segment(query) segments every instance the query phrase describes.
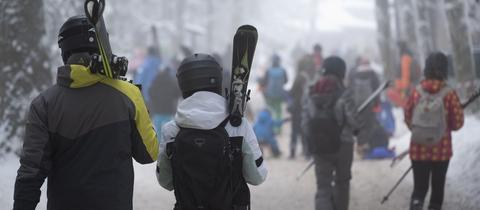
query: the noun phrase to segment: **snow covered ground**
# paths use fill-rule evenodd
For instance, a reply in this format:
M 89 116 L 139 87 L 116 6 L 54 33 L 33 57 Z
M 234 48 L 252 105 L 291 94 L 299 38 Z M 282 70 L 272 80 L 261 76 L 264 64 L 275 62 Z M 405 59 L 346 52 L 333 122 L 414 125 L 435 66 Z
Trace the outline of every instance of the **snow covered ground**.
M 296 181 L 295 177 L 309 162 L 300 158 L 289 160 L 285 155 L 279 159 L 271 159 L 267 151 L 266 160 L 269 170 L 269 176 L 265 183 L 256 187 L 251 186 L 252 196 L 252 209 L 266 210 L 273 209 L 290 210 L 294 209 L 301 210 L 314 209 L 315 181 L 313 170 L 309 171 L 300 181 Z M 454 134 L 454 157 L 451 162 L 447 181 L 444 210 L 478 210 L 480 203 L 479 164 L 480 152 L 480 120 L 470 115 L 466 120 L 464 129 Z M 410 195 L 412 190 L 412 178 L 410 174 L 392 195 L 387 203 L 381 205 L 380 202 L 384 196 L 401 176 L 409 166 L 408 157 L 394 168 L 390 168 L 390 160 L 368 161 L 356 159 L 353 165 L 353 176 L 351 190 L 351 199 L 350 210 L 378 210 L 383 209 L 396 210 L 407 209 Z M 135 164 L 135 179 L 134 208 L 140 210 L 171 210 L 174 202 L 173 192 L 166 191 L 157 185 L 154 172 L 154 164 L 144 165 Z M 19 163 L 17 158 L 12 155 L 0 160 L 0 209 L 10 209 L 12 204 L 14 180 Z M 401 110 L 395 110 L 398 128 L 392 143 L 399 151 L 403 151 L 408 145 L 409 134 L 403 124 L 401 116 Z M 288 151 L 289 130 L 287 124 L 279 141 L 282 151 Z M 45 209 L 46 199 L 43 192 L 42 200 L 37 209 Z

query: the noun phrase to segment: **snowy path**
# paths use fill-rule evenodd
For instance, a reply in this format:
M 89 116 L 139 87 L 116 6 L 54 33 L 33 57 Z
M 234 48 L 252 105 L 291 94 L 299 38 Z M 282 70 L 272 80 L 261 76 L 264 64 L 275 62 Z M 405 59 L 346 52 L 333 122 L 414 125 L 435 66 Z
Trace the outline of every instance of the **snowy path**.
M 308 162 L 300 158 L 289 160 L 285 155 L 279 159 L 272 159 L 267 152 L 266 159 L 269 170 L 269 176 L 265 183 L 257 187 L 252 186 L 252 209 L 265 210 L 312 210 L 315 191 L 315 179 L 313 170 L 309 171 L 298 183 L 295 179 L 298 172 L 306 166 Z M 366 161 L 356 159 L 353 164 L 353 177 L 351 189 L 351 199 L 350 210 L 401 210 L 408 209 L 409 198 L 412 188 L 412 178 L 410 173 L 386 203 L 380 206 L 380 201 L 398 179 L 409 166 L 408 158 L 391 170 L 389 160 L 379 161 Z M 478 162 L 480 143 L 468 138 L 479 135 L 480 120 L 470 117 L 467 121 L 467 129 L 455 135 L 460 141 L 455 146 L 456 154 L 452 160 L 447 181 L 444 210 L 478 210 L 478 207 L 473 207 L 474 203 L 478 204 L 480 199 L 479 168 Z M 171 210 L 174 202 L 173 192 L 166 191 L 157 184 L 154 172 L 154 164 L 144 165 L 135 164 L 135 181 L 134 206 L 136 210 Z M 0 210 L 11 209 L 15 175 L 18 168 L 18 160 L 12 157 L 8 157 L 0 161 Z M 398 135 L 393 143 L 400 152 L 406 146 L 405 141 L 409 135 Z M 284 132 L 280 140 L 281 149 L 286 152 L 288 148 L 288 129 L 284 126 Z M 45 210 L 45 193 L 42 193 L 42 200 L 37 209 Z M 471 158 L 465 162 L 466 157 Z

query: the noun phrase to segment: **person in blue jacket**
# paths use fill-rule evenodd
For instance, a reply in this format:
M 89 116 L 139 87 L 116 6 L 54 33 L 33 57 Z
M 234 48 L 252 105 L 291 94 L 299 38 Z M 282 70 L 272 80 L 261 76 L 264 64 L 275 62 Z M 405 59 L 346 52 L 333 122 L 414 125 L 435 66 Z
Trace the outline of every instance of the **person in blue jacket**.
M 255 123 L 253 128 L 258 140 L 260 144 L 266 144 L 270 146 L 272 153 L 274 157 L 279 157 L 281 154 L 275 134 L 274 129 L 279 127 L 287 120 L 274 120 L 271 113 L 269 109 L 266 108 L 259 112 Z
M 134 83 L 142 85 L 142 94 L 144 98 L 145 102 L 149 107 L 151 106 L 150 95 L 148 92 L 161 67 L 161 63 L 160 54 L 158 48 L 152 46 L 148 48 L 148 53 L 143 64 L 139 68 L 136 75 L 135 74 Z

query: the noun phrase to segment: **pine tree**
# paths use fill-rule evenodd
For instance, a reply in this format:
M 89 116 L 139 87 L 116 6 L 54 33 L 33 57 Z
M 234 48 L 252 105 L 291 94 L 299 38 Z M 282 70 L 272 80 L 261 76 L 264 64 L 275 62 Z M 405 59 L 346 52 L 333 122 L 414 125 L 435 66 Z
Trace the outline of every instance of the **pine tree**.
M 471 81 L 475 76 L 472 52 L 471 47 L 471 39 L 469 31 L 465 7 L 463 0 L 444 0 L 447 19 L 452 45 L 453 61 L 454 68 L 457 82 L 462 83 Z
M 0 1 L 0 11 L 2 11 L 0 18 L 0 56 L 1 54 L 0 64 L 0 154 L 16 150 L 19 146 L 24 132 L 25 117 L 31 100 L 42 90 L 48 87 L 52 80 L 47 50 L 45 46 L 45 29 L 43 1 L 37 0 L 24 0 L 20 1 Z
M 409 50 L 413 53 L 413 57 L 418 60 L 419 58 L 419 49 L 417 31 L 416 12 L 414 2 L 414 0 L 395 0 L 398 5 L 398 11 L 400 20 L 399 22 L 401 34 L 399 34 L 399 40 L 405 42 Z
M 430 17 L 431 11 L 429 11 L 433 9 L 432 4 L 435 3 L 429 0 L 427 1 L 424 0 L 420 1 L 415 1 L 416 11 L 416 19 L 417 27 L 416 29 L 418 34 L 419 54 L 419 60 L 424 61 L 429 54 L 434 51 L 433 35 L 431 24 L 432 26 L 432 22 Z M 421 65 L 425 62 L 420 62 Z
M 382 0 L 376 0 L 376 16 L 378 27 L 379 36 L 378 41 L 379 46 L 383 62 L 383 67 L 385 74 L 386 79 L 394 79 L 395 75 L 395 69 L 392 58 L 393 58 L 392 46 L 391 27 L 390 22 L 391 20 L 389 10 L 389 5 L 388 1 Z

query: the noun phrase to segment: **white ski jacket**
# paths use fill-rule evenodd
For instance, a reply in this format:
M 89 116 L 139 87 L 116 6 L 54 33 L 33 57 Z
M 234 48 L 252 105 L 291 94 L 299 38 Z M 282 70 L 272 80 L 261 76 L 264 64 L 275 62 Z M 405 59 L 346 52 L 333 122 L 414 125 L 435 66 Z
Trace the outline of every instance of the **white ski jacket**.
M 207 130 L 215 128 L 228 116 L 226 108 L 227 100 L 223 97 L 214 93 L 203 91 L 199 91 L 184 100 L 179 105 L 174 120 L 167 123 L 162 127 L 160 137 L 160 150 L 157 165 L 156 173 L 159 184 L 164 188 L 171 191 L 173 188 L 172 169 L 170 160 L 167 156 L 166 149 L 167 144 L 174 141 L 176 136 L 179 131 L 179 126 L 187 128 L 202 129 Z M 243 175 L 247 183 L 254 185 L 258 185 L 265 181 L 267 174 L 267 169 L 263 160 L 262 153 L 258 144 L 257 139 L 249 122 L 244 118 L 240 127 L 234 127 L 228 122 L 225 128 L 230 137 L 244 136 L 244 140 L 242 145 L 243 167 Z

